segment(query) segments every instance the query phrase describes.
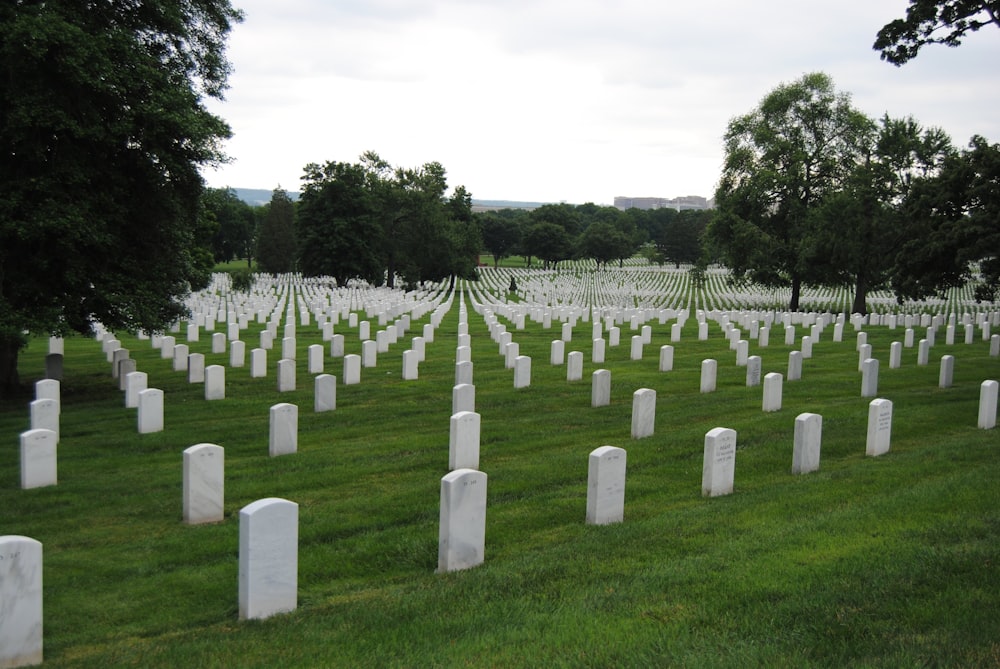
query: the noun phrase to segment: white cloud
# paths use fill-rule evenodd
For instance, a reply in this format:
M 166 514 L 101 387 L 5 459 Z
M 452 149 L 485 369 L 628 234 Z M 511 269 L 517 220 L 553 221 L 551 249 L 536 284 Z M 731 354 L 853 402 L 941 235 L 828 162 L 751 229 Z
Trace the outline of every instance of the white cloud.
M 761 4 L 723 0 L 708 6 L 685 3 L 651 3 L 640 0 L 504 0 L 388 0 L 343 2 L 246 0 L 247 19 L 232 35 L 230 53 L 235 68 L 226 102 L 210 107 L 230 122 L 236 135 L 226 146 L 235 162 L 206 176 L 211 185 L 295 188 L 306 162 L 355 161 L 362 151 L 373 150 L 395 165 L 414 166 L 436 159 L 447 168 L 451 185 L 463 184 L 478 198 L 610 203 L 615 195 L 712 195 L 722 161 L 722 137 L 730 118 L 748 112 L 774 87 L 811 71 L 823 70 L 868 115 L 914 116 L 921 124 L 942 126 L 962 146 L 974 132 L 1000 141 L 1000 80 L 993 64 L 1000 62 L 1000 31 L 985 28 L 956 49 L 929 47 L 903 69 L 881 62 L 870 46 L 882 24 L 905 13 L 905 0 L 853 2 L 779 0 Z

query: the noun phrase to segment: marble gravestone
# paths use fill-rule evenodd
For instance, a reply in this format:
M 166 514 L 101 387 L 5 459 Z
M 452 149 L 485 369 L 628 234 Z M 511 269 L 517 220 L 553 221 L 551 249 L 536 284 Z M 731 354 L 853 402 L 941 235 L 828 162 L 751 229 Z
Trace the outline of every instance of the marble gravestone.
M 183 450 L 183 468 L 182 499 L 183 521 L 187 524 L 197 524 L 223 521 L 224 481 L 224 449 L 216 444 L 202 443 Z
M 601 369 L 593 372 L 592 377 L 592 397 L 591 406 L 595 408 L 609 405 L 611 394 L 611 370 Z
M 716 391 L 717 365 L 717 361 L 713 359 L 707 359 L 702 361 L 701 370 L 700 393 L 710 393 Z
M 161 389 L 153 388 L 148 388 L 138 392 L 138 410 L 137 414 L 138 432 L 142 434 L 159 432 L 164 430 L 164 394 Z
M 633 393 L 632 417 L 631 422 L 631 435 L 633 439 L 640 439 L 654 435 L 656 403 L 656 391 L 648 388 L 640 388 Z
M 801 413 L 796 417 L 794 431 L 792 474 L 801 474 L 819 470 L 822 428 L 822 416 L 814 413 Z
M 449 438 L 449 470 L 466 469 L 476 469 L 479 465 L 479 460 L 481 425 L 481 415 L 473 411 L 461 411 L 451 416 Z
M 626 465 L 626 450 L 611 446 L 603 446 L 591 451 L 588 461 L 588 485 L 586 515 L 586 523 L 599 525 L 623 522 L 624 508 Z
M 270 407 L 269 444 L 269 453 L 271 457 L 295 453 L 297 449 L 298 417 L 298 406 L 288 403 L 280 403 Z
M 441 479 L 440 496 L 439 550 L 437 573 L 443 573 L 470 568 L 481 564 L 484 560 L 487 489 L 487 474 L 473 469 L 462 468 L 451 472 Z
M 659 366 L 659 371 L 664 372 L 672 371 L 674 358 L 674 347 L 670 345 L 664 345 L 660 347 Z
M 293 611 L 297 606 L 298 544 L 298 505 L 282 498 L 263 498 L 242 508 L 239 517 L 239 620 L 264 619 L 277 614 Z
M 514 359 L 514 388 L 525 388 L 530 386 L 531 378 L 531 356 L 519 355 Z
M 783 378 L 780 373 L 772 372 L 765 375 L 763 385 L 762 411 L 767 412 L 773 412 L 781 410 L 783 398 Z
M 57 435 L 49 429 L 32 429 L 20 434 L 20 460 L 21 488 L 26 489 L 49 486 L 57 484 Z
M 43 630 L 42 545 L 39 541 L 25 536 L 13 535 L 0 536 L 0 667 L 17 667 L 38 665 L 43 662 Z
M 335 376 L 328 374 L 318 374 L 314 380 L 314 412 L 318 413 L 323 412 L 332 411 L 336 409 L 336 388 L 337 380 Z
M 734 485 L 734 470 L 737 434 L 735 430 L 728 428 L 717 427 L 706 433 L 704 445 L 702 489 L 702 495 L 711 497 L 732 494 Z
M 982 382 L 980 389 L 980 395 L 978 419 L 977 425 L 979 429 L 992 429 L 996 427 L 997 419 L 998 397 L 998 389 L 1000 385 L 997 380 L 987 380 Z
M 866 456 L 879 456 L 889 451 L 890 445 L 893 404 L 890 399 L 875 399 L 870 402 L 866 446 Z

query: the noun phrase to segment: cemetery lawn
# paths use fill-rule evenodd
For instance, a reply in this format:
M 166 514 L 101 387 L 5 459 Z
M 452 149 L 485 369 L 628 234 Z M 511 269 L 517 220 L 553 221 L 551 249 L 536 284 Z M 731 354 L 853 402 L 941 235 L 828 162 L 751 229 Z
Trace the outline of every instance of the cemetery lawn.
M 28 428 L 30 391 L 0 403 L 0 534 L 26 535 L 43 542 L 45 666 L 50 667 L 985 667 L 1000 667 L 1000 431 L 976 429 L 980 382 L 1000 378 L 1000 358 L 989 356 L 989 342 L 946 346 L 941 335 L 927 366 L 916 365 L 916 348 L 904 349 L 902 368 L 889 370 L 887 351 L 903 330 L 866 326 L 874 356 L 882 359 L 878 396 L 894 402 L 891 452 L 877 458 L 864 456 L 869 398 L 862 398 L 853 326 L 834 344 L 830 325 L 803 365 L 803 380 L 784 383 L 782 410 L 761 412 L 762 386 L 750 388 L 716 322 L 707 341 L 697 341 L 697 321 L 688 319 L 670 372 L 658 372 L 658 349 L 670 341 L 670 326 L 656 323 L 642 361 L 629 360 L 629 323 L 601 366 L 590 362 L 590 323 L 578 323 L 565 350 L 585 353 L 583 381 L 566 382 L 566 367 L 549 365 L 549 345 L 560 333 L 529 320 L 523 331 L 507 326 L 532 364 L 531 386 L 517 391 L 481 316 L 469 308 L 477 408 L 482 417 L 480 469 L 488 475 L 485 563 L 465 571 L 436 575 L 440 479 L 446 474 L 458 314 L 457 296 L 412 382 L 401 380 L 402 354 L 424 318 L 352 386 L 337 385 L 337 410 L 316 415 L 305 347 L 323 342 L 315 323 L 297 328 L 297 391 L 276 393 L 276 351 L 269 351 L 267 379 L 250 379 L 249 368 L 228 368 L 228 354 L 213 354 L 207 334 L 189 346 L 226 369 L 226 400 L 210 402 L 145 341 L 117 333 L 153 386 L 165 391 L 165 432 L 139 435 L 98 343 L 88 338 L 66 339 L 57 486 L 21 491 L 17 435 Z M 298 609 L 263 621 L 238 621 L 238 510 L 264 497 L 282 497 L 299 504 Z M 181 521 L 182 450 L 205 441 L 225 448 L 225 521 L 189 527 Z M 628 457 L 624 523 L 604 526 L 585 525 L 588 453 L 603 444 L 623 447 Z M 732 427 L 738 433 L 733 495 L 701 497 L 703 436 L 713 427 Z M 822 454 L 819 472 L 791 475 L 794 418 L 804 411 L 823 415 Z M 298 453 L 268 458 L 268 408 L 281 401 L 299 405 Z M 658 391 L 654 437 L 630 439 L 631 396 L 639 387 Z M 774 333 L 769 347 L 749 349 L 764 360 L 762 372 L 786 372 L 789 347 Z M 34 339 L 20 359 L 25 384 L 41 378 L 47 341 Z M 591 373 L 600 367 L 612 371 L 611 406 L 590 408 Z M 720 361 L 716 393 L 699 394 L 700 365 L 708 357 Z M 944 353 L 956 356 L 954 387 L 938 389 L 938 362 Z M 361 353 L 356 329 L 338 323 L 349 353 Z M 253 322 L 241 338 L 253 349 L 262 326 Z M 341 377 L 341 361 L 326 356 L 326 372 Z

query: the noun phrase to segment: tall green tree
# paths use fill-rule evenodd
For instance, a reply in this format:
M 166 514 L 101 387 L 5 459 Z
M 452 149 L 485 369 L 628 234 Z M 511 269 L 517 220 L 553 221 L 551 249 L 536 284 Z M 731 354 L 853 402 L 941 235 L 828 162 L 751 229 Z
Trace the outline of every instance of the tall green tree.
M 225 54 L 227 33 L 242 16 L 227 0 L 153 0 L 141 3 L 20 0 L 0 4 L 0 137 L 4 157 L 0 164 L 0 394 L 18 386 L 17 355 L 27 341 L 24 333 L 53 334 L 90 331 L 95 320 L 110 328 L 158 330 L 185 313 L 181 298 L 207 282 L 211 269 L 211 251 L 197 247 L 205 231 L 199 227 L 199 200 L 204 185 L 198 169 L 221 159 L 220 141 L 231 134 L 227 124 L 204 108 L 205 98 L 222 98 L 230 69 Z
M 339 285 L 345 285 L 349 279 L 360 278 L 374 285 L 381 285 L 384 268 L 382 253 L 382 227 L 376 213 L 367 173 L 362 165 L 328 161 L 325 165 L 311 164 L 305 167 L 303 190 L 299 203 L 297 226 L 299 246 L 299 267 L 306 276 L 328 275 L 335 277 Z
M 258 267 L 263 272 L 278 274 L 294 271 L 296 267 L 297 251 L 295 216 L 295 206 L 288 194 L 279 185 L 273 192 L 258 233 L 257 246 Z
M 527 214 L 520 210 L 508 209 L 497 212 L 493 211 L 475 213 L 475 220 L 478 226 L 482 243 L 484 250 L 492 255 L 495 268 L 502 259 L 511 255 L 517 250 L 521 240 L 523 223 L 527 218 Z
M 726 131 L 724 168 L 716 194 L 716 212 L 705 234 L 711 255 L 721 257 L 735 281 L 750 280 L 766 286 L 791 288 L 789 308 L 797 311 L 802 286 L 813 279 L 807 257 L 810 213 L 828 195 L 841 189 L 859 160 L 871 121 L 851 106 L 849 95 L 835 91 L 832 80 L 824 73 L 811 73 L 792 83 L 780 85 L 763 99 L 756 109 L 731 121 Z
M 207 216 L 217 224 L 212 239 L 212 249 L 215 262 L 228 262 L 236 258 L 246 258 L 250 268 L 255 251 L 255 219 L 252 207 L 241 200 L 232 188 L 206 188 L 203 194 L 202 202 Z
M 896 19 L 886 24 L 879 30 L 873 48 L 880 52 L 880 58 L 900 67 L 915 58 L 922 47 L 928 44 L 943 44 L 950 47 L 957 47 L 967 35 L 991 24 L 1000 29 L 1000 3 L 995 0 L 910 0 L 905 19 Z
M 559 262 L 572 257 L 572 250 L 573 240 L 562 226 L 552 222 L 542 221 L 530 225 L 526 230 L 523 237 L 522 245 L 527 255 L 536 256 L 542 260 L 546 269 L 553 267 Z
M 915 180 L 903 206 L 903 213 L 915 228 L 911 238 L 899 246 L 893 270 L 892 285 L 900 299 L 919 299 L 979 278 L 976 293 L 978 299 L 996 301 L 1000 295 L 1000 145 L 975 135 L 966 149 L 949 155 L 937 173 Z
M 658 256 L 669 262 L 673 262 L 678 269 L 682 263 L 695 264 L 701 257 L 702 240 L 711 217 L 711 212 L 707 210 L 685 210 L 676 213 L 677 215 L 669 218 L 662 227 L 655 241 Z
M 823 284 L 853 288 L 852 313 L 867 313 L 867 296 L 870 291 L 886 287 L 900 245 L 910 241 L 917 233 L 903 207 L 913 181 L 935 174 L 953 151 L 950 138 L 938 128 L 923 129 L 913 118 L 895 119 L 884 116 L 878 125 L 872 125 L 865 153 L 841 191 L 826 197 L 821 205 L 815 209 L 809 241 L 812 245 L 809 261 L 821 276 L 818 281 Z

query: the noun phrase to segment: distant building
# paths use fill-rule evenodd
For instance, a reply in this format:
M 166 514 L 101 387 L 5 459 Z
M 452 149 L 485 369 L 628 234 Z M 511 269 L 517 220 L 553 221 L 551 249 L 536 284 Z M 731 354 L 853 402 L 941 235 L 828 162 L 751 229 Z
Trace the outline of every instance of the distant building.
M 713 208 L 714 202 L 700 196 L 683 196 L 670 199 L 654 197 L 633 197 L 615 196 L 614 201 L 615 208 L 622 210 L 633 208 L 648 210 L 652 209 L 669 208 L 679 210 L 700 210 Z

